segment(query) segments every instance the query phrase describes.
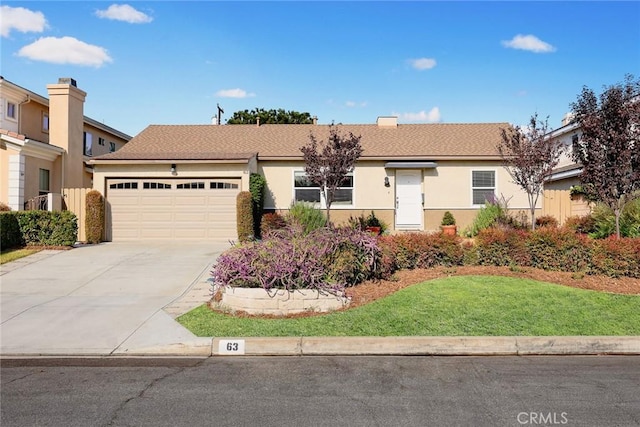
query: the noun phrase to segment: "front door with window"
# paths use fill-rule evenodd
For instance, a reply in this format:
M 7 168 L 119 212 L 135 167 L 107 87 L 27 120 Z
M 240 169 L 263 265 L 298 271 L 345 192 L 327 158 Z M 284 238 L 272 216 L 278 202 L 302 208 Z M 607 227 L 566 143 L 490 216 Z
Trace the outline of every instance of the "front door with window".
M 423 217 L 422 186 L 422 170 L 396 170 L 396 229 L 422 229 Z

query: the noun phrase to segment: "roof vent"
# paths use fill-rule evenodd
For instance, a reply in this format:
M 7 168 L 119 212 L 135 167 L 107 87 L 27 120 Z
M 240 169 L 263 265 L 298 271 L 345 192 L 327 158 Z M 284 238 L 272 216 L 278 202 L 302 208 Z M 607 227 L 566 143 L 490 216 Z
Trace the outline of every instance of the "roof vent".
M 77 83 L 75 79 L 71 78 L 59 78 L 58 81 L 59 84 L 66 84 L 70 85 L 74 87 L 77 87 Z
M 379 117 L 378 117 L 376 122 L 378 127 L 397 127 L 397 117 L 395 116 L 381 116 Z

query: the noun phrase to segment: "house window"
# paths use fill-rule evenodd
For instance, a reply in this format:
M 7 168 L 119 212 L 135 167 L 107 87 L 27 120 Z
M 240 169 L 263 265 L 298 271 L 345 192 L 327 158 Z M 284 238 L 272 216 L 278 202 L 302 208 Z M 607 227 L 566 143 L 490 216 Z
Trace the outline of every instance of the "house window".
M 238 189 L 239 185 L 235 183 L 223 182 L 218 182 L 212 181 L 214 182 L 210 182 L 210 189 Z
M 84 147 L 83 154 L 87 156 L 92 156 L 92 134 L 88 133 L 89 132 L 84 132 Z
M 321 202 L 320 188 L 310 181 L 307 177 L 305 171 L 294 171 L 294 200 L 297 202 L 301 201 L 306 202 L 317 203 Z M 344 178 L 340 186 L 336 191 L 334 195 L 333 205 L 353 205 L 353 190 L 354 186 L 353 173 L 349 173 Z
M 120 183 L 110 184 L 110 189 L 137 189 L 138 187 L 138 183 L 136 182 L 123 182 L 125 183 Z
M 109 145 L 109 152 L 115 152 L 116 150 L 116 144 L 114 142 L 110 142 Z
M 46 169 L 39 169 L 39 195 L 45 195 L 49 193 L 50 189 L 50 171 Z
M 42 131 L 46 133 L 50 132 L 49 131 L 49 117 L 48 113 L 44 112 L 42 114 Z
M 472 171 L 472 199 L 473 205 L 481 205 L 488 201 L 493 201 L 495 197 L 495 171 Z
M 171 189 L 171 184 L 152 182 L 146 182 L 144 183 L 143 184 L 143 188 L 146 189 Z
M 7 101 L 7 112 L 6 114 L 7 118 L 15 120 L 17 119 L 17 107 L 15 103 Z
M 100 146 L 104 146 L 105 144 L 105 139 L 101 137 L 99 137 L 99 141 L 98 142 Z
M 177 184 L 177 189 L 204 189 L 204 182 L 192 182 L 188 183 L 185 183 Z

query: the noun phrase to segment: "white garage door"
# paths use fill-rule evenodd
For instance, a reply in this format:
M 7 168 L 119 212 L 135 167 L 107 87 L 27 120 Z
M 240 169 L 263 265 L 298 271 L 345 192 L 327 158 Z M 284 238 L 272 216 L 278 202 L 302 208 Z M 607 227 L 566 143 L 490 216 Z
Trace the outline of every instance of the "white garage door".
M 184 240 L 233 239 L 237 238 L 236 221 L 236 197 L 240 190 L 240 179 L 211 178 L 209 179 L 111 179 L 107 181 L 108 223 L 111 227 L 111 237 L 113 241 L 136 240 Z

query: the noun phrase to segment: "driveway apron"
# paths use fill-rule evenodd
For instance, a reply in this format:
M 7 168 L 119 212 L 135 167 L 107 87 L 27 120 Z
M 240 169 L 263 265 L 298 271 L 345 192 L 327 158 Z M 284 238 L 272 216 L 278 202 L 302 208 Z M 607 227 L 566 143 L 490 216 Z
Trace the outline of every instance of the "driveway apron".
M 162 309 L 180 298 L 191 288 L 207 280 L 217 256 L 230 246 L 225 242 L 183 243 L 107 243 L 77 247 L 71 250 L 46 253 L 18 265 L 2 266 L 0 303 L 0 355 L 105 355 L 133 353 L 140 348 L 183 345 L 187 342 L 198 342 L 197 338 L 176 322 Z

